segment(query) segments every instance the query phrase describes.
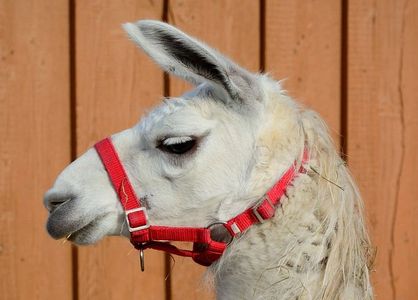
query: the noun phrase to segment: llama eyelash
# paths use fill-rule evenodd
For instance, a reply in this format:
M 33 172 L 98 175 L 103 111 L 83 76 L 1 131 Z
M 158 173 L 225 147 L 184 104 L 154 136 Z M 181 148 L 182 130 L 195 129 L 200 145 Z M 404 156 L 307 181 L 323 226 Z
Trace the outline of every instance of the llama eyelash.
M 170 137 L 163 140 L 161 142 L 162 145 L 166 146 L 178 144 L 179 144 L 194 140 L 193 139 L 193 138 L 189 136 L 183 136 L 179 137 Z

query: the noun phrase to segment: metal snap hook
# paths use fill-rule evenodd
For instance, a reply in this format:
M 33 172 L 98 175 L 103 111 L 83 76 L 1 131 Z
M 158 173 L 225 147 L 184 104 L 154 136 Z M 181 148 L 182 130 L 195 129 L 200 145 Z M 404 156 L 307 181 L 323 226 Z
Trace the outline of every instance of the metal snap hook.
M 144 252 L 144 249 L 140 248 L 142 249 L 139 249 L 139 253 L 140 263 L 141 271 L 144 272 L 145 268 Z

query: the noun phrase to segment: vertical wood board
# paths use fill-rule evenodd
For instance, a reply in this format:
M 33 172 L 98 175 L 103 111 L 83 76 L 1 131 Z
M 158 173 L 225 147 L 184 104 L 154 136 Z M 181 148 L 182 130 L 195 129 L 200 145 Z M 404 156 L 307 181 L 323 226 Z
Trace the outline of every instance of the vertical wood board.
M 371 236 L 377 250 L 374 279 L 376 298 L 381 299 L 415 299 L 418 292 L 416 281 L 418 273 L 415 267 L 418 262 L 416 257 L 418 236 L 416 230 L 418 223 L 416 217 L 418 207 L 416 203 L 418 170 L 418 161 L 416 157 L 418 123 L 416 117 L 418 112 L 416 79 L 418 75 L 416 53 L 418 46 L 418 12 L 417 1 L 353 1 L 349 1 L 348 54 L 348 162 L 358 181 L 366 203 L 366 209 L 371 228 Z
M 2 139 L 0 146 L 0 266 L 0 299 L 72 299 L 72 281 L 71 250 L 69 244 L 64 245 L 51 239 L 47 234 L 45 228 L 47 212 L 42 203 L 43 194 L 52 186 L 54 179 L 70 160 L 70 121 L 68 33 L 68 3 L 64 1 L 0 1 L 0 135 Z
M 399 78 L 398 89 L 400 100 L 402 139 L 400 146 L 402 150 L 401 165 L 399 171 L 397 184 L 398 188 L 396 216 L 394 216 L 392 262 L 392 270 L 395 287 L 394 293 L 397 299 L 412 299 L 418 297 L 418 287 L 417 283 L 418 273 L 418 256 L 418 235 L 417 231 L 418 225 L 418 204 L 417 200 L 418 194 L 418 117 L 418 80 L 418 61 L 417 57 L 418 49 L 418 1 L 403 2 L 402 11 L 400 54 Z

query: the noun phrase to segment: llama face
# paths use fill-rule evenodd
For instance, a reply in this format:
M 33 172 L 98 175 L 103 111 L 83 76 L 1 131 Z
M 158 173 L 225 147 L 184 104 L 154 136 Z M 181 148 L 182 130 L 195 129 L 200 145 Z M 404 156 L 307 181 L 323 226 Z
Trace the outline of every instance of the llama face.
M 152 224 L 166 225 L 205 226 L 222 217 L 221 204 L 228 199 L 232 200 L 244 191 L 254 160 L 254 130 L 241 114 L 227 108 L 224 104 L 213 98 L 207 98 L 207 87 L 203 86 L 190 97 L 170 100 L 156 109 L 134 127 L 113 135 L 112 140 L 137 194 L 146 208 Z M 70 239 L 78 243 L 92 243 L 108 234 L 128 234 L 124 222 L 124 213 L 106 172 L 95 150 L 91 148 L 62 172 L 51 190 L 47 192 L 45 199 L 47 206 L 51 213 L 47 225 L 49 233 L 57 239 L 72 234 Z
M 202 43 L 198 42 L 167 24 L 151 21 L 143 21 L 136 24 L 128 24 L 124 27 L 132 39 L 166 70 L 198 86 L 181 98 L 168 100 L 133 127 L 112 136 L 112 140 L 137 194 L 147 209 L 150 222 L 155 225 L 188 226 L 206 226 L 212 222 L 225 219 L 236 213 L 233 209 L 245 209 L 245 203 L 241 208 L 225 209 L 237 199 L 249 198 L 249 183 L 257 157 L 256 141 L 261 122 L 261 111 L 264 106 L 258 82 L 259 78 L 242 69 Z M 129 235 L 124 222 L 124 212 L 102 164 L 94 149 L 90 149 L 62 172 L 51 189 L 45 194 L 45 204 L 50 212 L 46 230 L 56 239 L 71 235 L 69 239 L 80 244 L 94 243 L 105 235 Z

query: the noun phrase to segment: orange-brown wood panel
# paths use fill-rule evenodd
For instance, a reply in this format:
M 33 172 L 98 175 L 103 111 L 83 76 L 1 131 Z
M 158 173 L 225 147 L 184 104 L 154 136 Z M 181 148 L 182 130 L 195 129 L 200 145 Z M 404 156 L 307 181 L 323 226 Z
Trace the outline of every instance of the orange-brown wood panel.
M 299 0 L 295 1 L 277 0 L 266 0 L 265 7 L 265 70 L 277 79 L 284 80 L 283 85 L 288 91 L 291 96 L 317 111 L 323 116 L 329 127 L 335 142 L 338 146 L 340 137 L 340 110 L 341 106 L 340 95 L 341 37 L 341 2 L 333 0 L 317 1 L 311 1 Z
M 70 160 L 70 120 L 68 30 L 68 1 L 0 1 L 0 135 L 2 140 L 0 146 L 0 299 L 72 299 L 72 267 L 70 246 L 53 240 L 46 235 L 45 224 L 47 213 L 42 203 L 43 194 L 52 184 L 54 179 Z
M 134 125 L 145 110 L 159 101 L 163 95 L 163 74 L 126 36 L 121 27 L 121 23 L 147 18 L 160 19 L 163 13 L 163 1 L 76 1 L 75 11 L 76 45 L 76 75 L 77 153 L 81 154 L 96 141 L 110 134 Z M 79 249 L 78 264 L 79 299 L 165 299 L 165 275 L 164 254 L 152 251 L 146 252 L 146 272 L 141 273 L 139 267 L 138 252 L 133 249 L 127 239 L 112 237 L 101 241 L 98 245 Z
M 259 70 L 260 52 L 260 34 L 259 5 L 258 1 L 249 0 L 241 1 L 236 0 L 232 1 L 221 0 L 215 1 L 189 1 L 171 0 L 168 7 L 168 21 L 188 33 L 216 48 L 243 66 L 255 72 Z M 203 275 L 206 268 L 198 265 L 188 258 L 175 257 L 175 262 L 171 272 L 171 299 L 175 300 L 186 299 L 214 299 L 214 294 L 203 282 Z M 170 94 L 174 96 L 180 96 L 189 86 L 182 81 L 171 77 L 169 86 Z
M 418 160 L 417 156 L 418 108 L 417 94 L 418 62 L 416 55 L 418 51 L 418 1 L 403 1 L 397 0 L 371 1 L 355 0 L 349 2 L 348 27 L 348 138 L 348 162 L 357 179 L 366 202 L 366 210 L 371 226 L 372 238 L 377 250 L 374 278 L 376 299 L 416 299 L 418 292 L 417 278 L 418 274 L 418 236 L 416 228 L 418 228 L 418 206 L 417 202 L 418 188 Z
M 398 183 L 397 207 L 393 232 L 393 239 L 392 260 L 396 299 L 412 299 L 418 297 L 418 269 L 418 235 L 417 231 L 418 225 L 418 155 L 418 96 L 418 61 L 417 57 L 418 49 L 418 1 L 410 1 L 404 4 L 401 28 L 402 35 L 401 50 L 401 61 L 399 73 L 399 94 L 401 101 L 401 108 L 403 115 L 401 119 L 403 139 L 400 146 L 403 152 L 401 169 L 399 171 Z

